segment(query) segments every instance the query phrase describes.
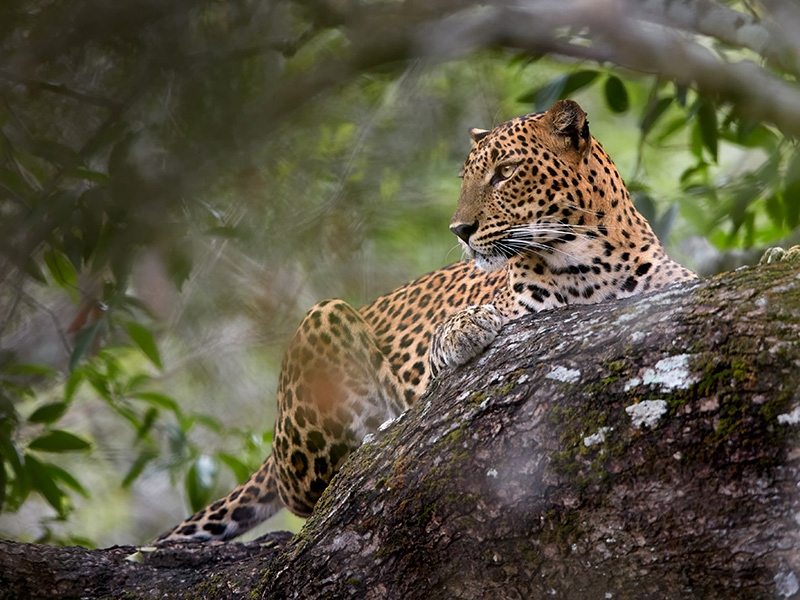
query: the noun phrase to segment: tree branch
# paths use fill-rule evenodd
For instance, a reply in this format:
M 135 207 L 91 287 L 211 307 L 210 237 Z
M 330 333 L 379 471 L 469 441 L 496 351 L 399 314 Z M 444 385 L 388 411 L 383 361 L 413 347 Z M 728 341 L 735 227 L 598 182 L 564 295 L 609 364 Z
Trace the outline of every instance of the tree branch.
M 612 596 L 615 600 L 697 598 L 711 599 L 788 598 L 800 591 L 800 533 L 795 519 L 800 471 L 800 343 L 800 281 L 796 265 L 786 263 L 750 269 L 628 300 L 540 313 L 511 323 L 482 357 L 436 381 L 419 403 L 384 432 L 365 442 L 338 473 L 298 537 L 272 536 L 266 548 L 255 544 L 170 545 L 137 555 L 141 563 L 126 562 L 133 548 L 90 551 L 0 542 L 0 588 L 11 598 L 189 597 L 342 598 L 576 598 Z
M 71 89 L 65 85 L 42 81 L 12 73 L 4 69 L 0 69 L 0 78 L 4 79 L 11 82 L 46 91 L 72 98 L 81 102 L 100 107 L 114 109 L 121 107 L 121 103 L 113 100 L 81 92 Z
M 647 0 L 637 1 L 625 0 L 623 10 L 627 15 L 636 15 L 641 19 L 654 21 L 664 26 L 680 29 L 714 38 L 735 48 L 746 48 L 763 57 L 778 67 L 796 74 L 798 63 L 798 48 L 793 36 L 789 36 L 771 20 L 765 20 L 736 10 L 712 0 L 694 0 L 690 2 L 675 2 L 667 0 Z
M 728 62 L 698 43 L 670 29 L 641 21 L 621 3 L 572 1 L 568 2 L 530 2 L 519 5 L 499 5 L 479 10 L 471 9 L 431 24 L 415 42 L 423 55 L 455 57 L 476 49 L 495 46 L 514 48 L 538 55 L 550 52 L 579 59 L 607 62 L 692 86 L 701 92 L 717 96 L 733 104 L 738 114 L 752 119 L 772 123 L 789 135 L 800 135 L 800 89 L 752 61 Z M 572 35 L 573 31 L 581 31 L 581 36 Z

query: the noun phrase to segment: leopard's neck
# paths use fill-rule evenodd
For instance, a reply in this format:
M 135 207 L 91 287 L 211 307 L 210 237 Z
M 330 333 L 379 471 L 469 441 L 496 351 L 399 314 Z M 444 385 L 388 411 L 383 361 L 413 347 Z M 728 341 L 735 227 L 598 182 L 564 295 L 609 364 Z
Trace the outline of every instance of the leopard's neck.
M 507 284 L 498 294 L 495 304 L 510 319 L 526 314 L 573 304 L 590 304 L 616 298 L 621 298 L 658 289 L 674 282 L 695 279 L 695 275 L 670 259 L 646 222 L 642 218 L 636 229 L 637 236 L 611 238 L 607 235 L 583 236 L 567 243 L 550 246 L 549 251 L 513 256 L 506 267 Z

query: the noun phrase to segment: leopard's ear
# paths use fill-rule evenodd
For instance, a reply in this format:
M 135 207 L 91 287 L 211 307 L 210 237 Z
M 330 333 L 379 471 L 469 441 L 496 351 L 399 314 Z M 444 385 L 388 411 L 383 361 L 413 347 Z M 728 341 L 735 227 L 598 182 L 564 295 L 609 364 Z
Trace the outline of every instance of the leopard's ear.
M 576 101 L 569 100 L 559 100 L 546 113 L 545 118 L 548 119 L 554 133 L 565 138 L 571 146 L 578 150 L 587 149 L 590 138 L 587 115 Z
M 470 128 L 469 131 L 471 142 L 473 148 L 484 138 L 490 133 L 490 130 L 481 129 L 477 128 Z

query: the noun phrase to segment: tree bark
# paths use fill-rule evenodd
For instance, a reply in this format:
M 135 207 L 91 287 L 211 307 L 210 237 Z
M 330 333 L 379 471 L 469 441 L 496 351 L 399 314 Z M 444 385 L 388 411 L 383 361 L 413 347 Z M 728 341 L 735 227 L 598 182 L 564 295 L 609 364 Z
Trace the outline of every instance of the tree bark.
M 442 375 L 414 408 L 369 441 L 345 464 L 299 535 L 270 534 L 264 543 L 169 546 L 140 554 L 141 563 L 123 560 L 136 548 L 89 550 L 0 542 L 0 596 L 7 598 L 138 597 L 185 598 L 521 598 L 800 598 L 800 443 L 800 278 L 797 265 L 779 264 L 743 270 L 639 298 L 537 314 L 510 324 L 483 356 L 456 371 Z

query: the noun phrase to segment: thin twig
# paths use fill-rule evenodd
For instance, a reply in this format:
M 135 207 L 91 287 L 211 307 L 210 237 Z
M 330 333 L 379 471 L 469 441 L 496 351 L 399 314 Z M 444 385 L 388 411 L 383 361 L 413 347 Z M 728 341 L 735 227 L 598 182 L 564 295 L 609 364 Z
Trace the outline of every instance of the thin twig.
M 121 103 L 110 99 L 99 97 L 71 89 L 65 85 L 42 81 L 12 73 L 6 70 L 0 69 L 0 78 L 16 83 L 54 93 L 75 99 L 88 104 L 105 108 L 114 109 L 121 107 Z

